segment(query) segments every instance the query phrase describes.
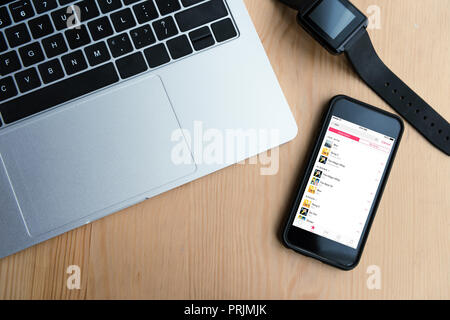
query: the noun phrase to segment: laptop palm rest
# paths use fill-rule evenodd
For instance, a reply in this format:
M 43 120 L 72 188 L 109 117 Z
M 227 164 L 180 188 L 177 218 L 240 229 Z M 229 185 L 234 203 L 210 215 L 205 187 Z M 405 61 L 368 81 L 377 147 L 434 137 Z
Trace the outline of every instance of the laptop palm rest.
M 160 78 L 152 77 L 127 82 L 108 91 L 84 98 L 31 121 L 22 124 L 14 128 L 6 129 L 0 134 L 0 153 L 19 206 L 25 225 L 31 236 L 38 236 L 89 216 L 132 199 L 143 200 L 146 192 L 193 173 L 196 169 L 195 164 L 175 165 L 171 160 L 171 155 L 174 144 L 171 140 L 172 133 L 180 128 L 176 117 Z

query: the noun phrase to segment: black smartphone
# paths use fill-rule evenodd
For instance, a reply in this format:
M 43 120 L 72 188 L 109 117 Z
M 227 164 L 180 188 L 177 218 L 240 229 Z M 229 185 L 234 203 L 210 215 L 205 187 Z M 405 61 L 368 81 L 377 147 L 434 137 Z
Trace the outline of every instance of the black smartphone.
M 397 150 L 404 130 L 403 122 L 399 117 L 351 98 L 340 95 L 332 99 L 316 144 L 313 151 L 303 179 L 288 218 L 283 234 L 284 244 L 289 248 L 303 254 L 344 270 L 351 270 L 358 264 Z

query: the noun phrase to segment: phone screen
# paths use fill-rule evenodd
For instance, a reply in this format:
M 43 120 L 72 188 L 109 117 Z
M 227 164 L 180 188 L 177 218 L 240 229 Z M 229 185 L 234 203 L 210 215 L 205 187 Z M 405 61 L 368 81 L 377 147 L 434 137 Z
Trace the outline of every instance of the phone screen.
M 395 144 L 395 139 L 385 135 L 340 118 L 336 116 L 332 116 L 324 138 L 305 189 L 297 212 L 293 222 L 294 226 L 334 241 L 354 249 L 358 247 L 363 232 L 382 178 L 387 166 L 390 155 Z

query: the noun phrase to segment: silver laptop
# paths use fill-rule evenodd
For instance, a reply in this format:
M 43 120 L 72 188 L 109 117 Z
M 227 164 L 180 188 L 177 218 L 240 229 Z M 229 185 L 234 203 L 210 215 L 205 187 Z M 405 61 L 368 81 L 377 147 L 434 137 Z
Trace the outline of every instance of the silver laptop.
M 1 1 L 0 13 L 0 257 L 6 256 L 137 203 L 289 141 L 297 135 L 297 127 L 249 17 L 242 0 L 91 0 L 87 1 L 53 0 Z M 263 132 L 275 132 L 276 139 L 262 138 L 250 144 L 222 152 L 219 147 L 228 145 L 227 134 L 237 132 L 249 136 Z M 206 150 L 213 139 L 216 151 Z

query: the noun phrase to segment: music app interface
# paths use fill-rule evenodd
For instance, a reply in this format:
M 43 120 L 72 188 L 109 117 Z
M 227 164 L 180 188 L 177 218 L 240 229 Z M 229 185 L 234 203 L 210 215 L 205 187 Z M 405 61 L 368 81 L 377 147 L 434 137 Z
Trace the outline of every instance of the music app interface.
M 292 225 L 356 249 L 365 225 L 388 160 L 394 144 L 394 139 L 340 118 L 333 116 L 322 144 L 294 221 Z

